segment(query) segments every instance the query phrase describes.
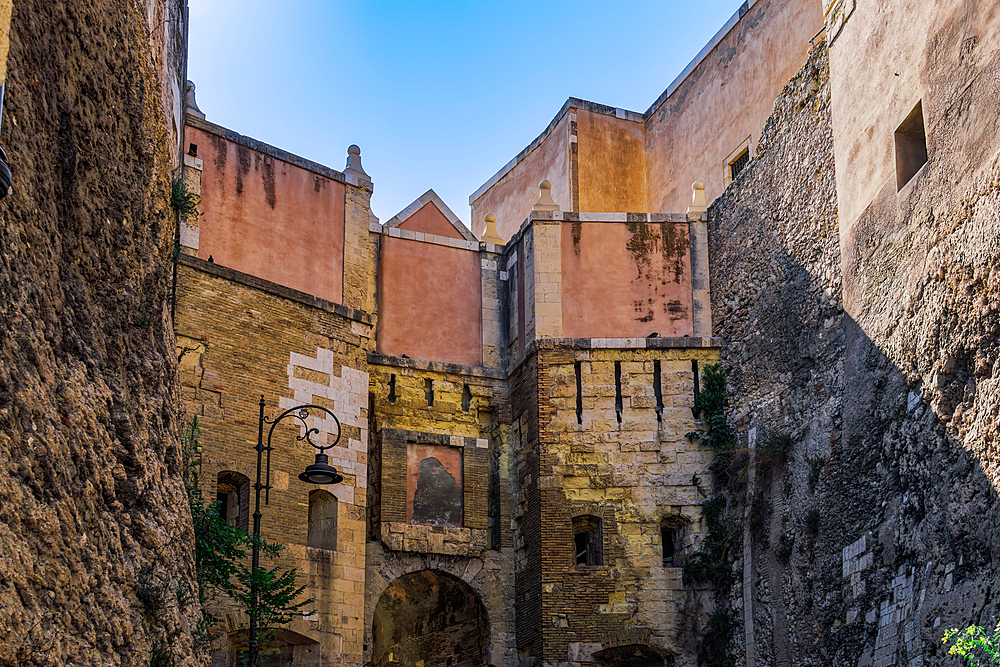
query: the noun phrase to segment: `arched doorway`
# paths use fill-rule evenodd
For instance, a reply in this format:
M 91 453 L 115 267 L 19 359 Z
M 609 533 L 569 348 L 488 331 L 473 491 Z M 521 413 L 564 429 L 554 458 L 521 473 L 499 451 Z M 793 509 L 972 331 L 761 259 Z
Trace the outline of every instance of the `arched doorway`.
M 405 575 L 394 581 L 381 595 L 374 613 L 372 666 L 377 667 L 480 667 L 485 664 L 485 650 L 489 634 L 487 614 L 475 591 L 462 580 L 441 571 L 425 569 Z

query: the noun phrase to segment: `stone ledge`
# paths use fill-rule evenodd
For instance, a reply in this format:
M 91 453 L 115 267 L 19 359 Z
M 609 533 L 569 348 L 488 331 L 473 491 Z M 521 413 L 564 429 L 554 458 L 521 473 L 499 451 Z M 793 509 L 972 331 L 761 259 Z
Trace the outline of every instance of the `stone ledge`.
M 481 557 L 487 549 L 487 530 L 420 525 L 413 525 L 396 522 L 382 522 L 380 539 L 388 550 L 397 551 L 471 557 Z
M 506 379 L 506 374 L 503 370 L 478 366 L 472 366 L 443 362 L 405 358 L 379 354 L 374 352 L 369 352 L 368 359 L 369 364 L 436 372 L 479 377 L 501 380 Z
M 233 269 L 189 255 L 181 254 L 178 258 L 178 263 L 202 272 L 237 283 L 286 299 L 300 303 L 307 306 L 334 313 L 369 326 L 373 325 L 374 317 L 367 312 L 355 309 L 333 302 Z

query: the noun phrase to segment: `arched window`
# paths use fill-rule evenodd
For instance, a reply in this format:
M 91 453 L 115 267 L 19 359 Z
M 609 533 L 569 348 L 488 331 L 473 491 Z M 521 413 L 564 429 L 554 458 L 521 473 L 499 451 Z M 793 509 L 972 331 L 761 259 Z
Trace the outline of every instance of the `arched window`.
M 603 539 L 600 518 L 590 515 L 577 516 L 572 519 L 574 536 L 575 558 L 574 562 L 578 565 L 599 566 L 603 564 Z
M 309 521 L 307 543 L 308 547 L 328 550 L 332 551 L 336 550 L 337 540 L 337 498 L 325 490 L 311 490 L 309 497 Z
M 231 525 L 245 532 L 248 530 L 249 510 L 249 497 L 250 483 L 247 477 L 239 473 L 231 471 L 224 471 L 219 473 L 217 480 L 217 494 L 216 498 L 219 504 L 220 517 Z

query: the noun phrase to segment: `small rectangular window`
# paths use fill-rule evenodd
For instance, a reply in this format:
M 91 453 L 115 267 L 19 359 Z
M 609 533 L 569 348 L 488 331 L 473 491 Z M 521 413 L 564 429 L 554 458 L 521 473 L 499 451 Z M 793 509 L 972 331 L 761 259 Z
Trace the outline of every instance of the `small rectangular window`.
M 425 379 L 425 398 L 428 406 L 432 407 L 434 403 L 433 379 Z
M 573 517 L 572 523 L 573 527 L 575 555 L 574 560 L 576 565 L 597 566 L 603 565 L 603 538 L 600 518 L 588 515 Z
M 730 163 L 730 179 L 735 180 L 740 173 L 745 169 L 749 162 L 750 158 L 749 148 L 747 148 L 732 161 Z
M 662 556 L 662 563 L 664 567 L 673 567 L 675 564 L 675 553 L 676 531 L 670 527 L 662 525 L 661 530 Z
M 924 122 L 921 102 L 917 102 L 915 107 L 897 129 L 894 134 L 895 152 L 897 179 L 897 191 L 901 190 L 913 177 L 927 161 L 927 151 Z
M 396 399 L 396 378 L 395 374 L 391 374 L 389 384 L 388 400 L 390 403 L 394 403 Z

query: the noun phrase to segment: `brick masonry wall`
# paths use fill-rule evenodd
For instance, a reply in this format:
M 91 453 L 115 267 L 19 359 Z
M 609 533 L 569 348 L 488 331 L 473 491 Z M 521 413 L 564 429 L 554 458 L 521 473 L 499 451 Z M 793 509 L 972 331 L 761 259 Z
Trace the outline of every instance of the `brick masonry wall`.
M 489 617 L 488 655 L 491 664 L 509 664 L 513 659 L 513 616 L 510 602 L 514 597 L 510 537 L 498 544 L 490 540 L 490 466 L 495 458 L 506 462 L 509 415 L 505 374 L 499 370 L 374 355 L 369 356 L 372 452 L 378 456 L 369 471 L 380 476 L 369 484 L 380 488 L 379 513 L 372 513 L 366 592 L 366 612 L 370 618 L 385 589 L 400 575 L 425 569 L 440 569 L 454 574 L 474 588 Z M 407 525 L 407 448 L 415 446 L 461 449 L 463 466 L 463 527 Z M 497 502 L 494 520 L 510 522 L 510 502 Z M 507 469 L 501 465 L 495 481 L 505 489 L 509 488 Z M 433 405 L 427 403 L 427 380 L 432 381 Z M 497 501 L 510 495 L 506 490 L 492 494 Z
M 712 453 L 684 435 L 699 428 L 692 413 L 694 390 L 692 360 L 703 366 L 718 359 L 718 348 L 586 349 L 584 341 L 548 342 L 538 347 L 539 456 L 537 508 L 528 503 L 527 513 L 539 513 L 541 554 L 540 563 L 541 604 L 540 619 L 546 662 L 592 662 L 604 643 L 631 628 L 650 628 L 650 646 L 662 655 L 677 655 L 677 664 L 693 664 L 692 630 L 699 626 L 701 596 L 681 587 L 679 567 L 663 567 L 659 526 L 664 519 L 686 527 L 680 557 L 698 546 L 701 530 L 700 506 L 706 496 Z M 601 517 L 603 533 L 603 566 L 576 566 L 572 519 L 583 514 Z M 660 361 L 663 406 L 658 415 L 654 389 L 654 361 Z M 622 406 L 620 423 L 616 409 L 615 362 L 619 363 Z M 576 363 L 581 371 L 582 424 L 577 421 Z M 694 486 L 694 476 L 699 475 L 705 487 Z
M 309 491 L 317 487 L 300 482 L 296 477 L 314 458 L 315 450 L 294 438 L 301 433 L 295 426 L 278 426 L 273 441 L 271 503 L 262 509 L 262 535 L 288 547 L 278 563 L 284 567 L 297 567 L 307 596 L 315 598 L 315 615 L 295 618 L 288 628 L 319 642 L 329 664 L 356 665 L 362 662 L 368 437 L 368 389 L 367 354 L 371 347 L 371 316 L 331 304 L 189 257 L 180 267 L 175 321 L 185 411 L 189 420 L 197 415 L 204 452 L 198 481 L 206 498 L 214 498 L 218 473 L 229 469 L 255 479 L 258 403 L 262 393 L 268 405 L 265 414 L 271 418 L 295 404 L 314 403 L 331 409 L 341 421 L 341 441 L 329 454 L 332 462 L 346 477 L 343 483 L 326 487 L 338 500 L 337 551 L 306 548 Z M 246 620 L 225 607 L 228 631 L 242 626 Z M 323 422 L 317 439 L 329 443 L 331 422 Z

